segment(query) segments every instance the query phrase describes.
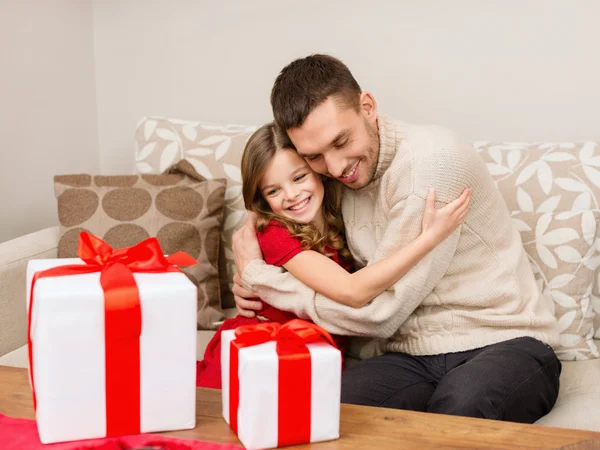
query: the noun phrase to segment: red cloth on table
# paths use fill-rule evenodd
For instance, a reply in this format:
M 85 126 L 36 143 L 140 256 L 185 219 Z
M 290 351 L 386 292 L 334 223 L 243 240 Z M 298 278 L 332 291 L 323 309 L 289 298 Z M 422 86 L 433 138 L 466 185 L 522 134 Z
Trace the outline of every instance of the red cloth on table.
M 52 444 L 44 444 L 40 443 L 35 420 L 13 418 L 0 414 L 0 449 L 5 450 L 122 450 L 143 447 L 154 447 L 158 450 L 236 450 L 243 448 L 236 445 L 216 443 L 169 437 L 153 434 L 148 434 L 68 442 Z
M 225 320 L 207 346 L 204 356 L 204 360 L 197 362 L 197 378 L 196 385 L 201 387 L 221 389 L 221 363 L 220 359 L 221 349 L 221 331 L 234 329 L 240 326 L 266 322 L 257 318 L 248 319 L 239 315 L 234 318 Z M 275 266 L 282 266 L 303 250 L 300 239 L 292 236 L 286 228 L 278 222 L 272 220 L 263 231 L 256 234 L 266 263 Z M 283 323 L 298 318 L 295 314 L 277 309 L 263 302 L 263 309 L 258 313 L 268 321 Z M 333 249 L 327 249 L 331 259 L 349 271 L 350 265 Z M 348 337 L 332 335 L 336 344 L 343 354 L 348 346 Z

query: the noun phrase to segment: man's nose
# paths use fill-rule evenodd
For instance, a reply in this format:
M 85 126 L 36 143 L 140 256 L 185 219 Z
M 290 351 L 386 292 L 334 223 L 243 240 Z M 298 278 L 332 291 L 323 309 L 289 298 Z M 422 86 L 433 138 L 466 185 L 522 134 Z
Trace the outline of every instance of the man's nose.
M 338 155 L 333 154 L 325 157 L 325 162 L 327 167 L 327 171 L 331 176 L 336 178 L 340 177 L 343 173 L 346 167 L 345 160 Z

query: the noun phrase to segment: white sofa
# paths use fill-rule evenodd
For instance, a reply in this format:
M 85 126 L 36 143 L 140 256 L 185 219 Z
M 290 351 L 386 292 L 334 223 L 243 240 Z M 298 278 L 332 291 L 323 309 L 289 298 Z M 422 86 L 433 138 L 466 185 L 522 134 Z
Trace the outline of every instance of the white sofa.
M 136 165 L 138 172 L 158 172 L 163 169 L 160 165 L 173 162 L 157 155 L 164 140 L 173 142 L 175 134 L 181 147 L 179 154 L 190 158 L 204 177 L 219 176 L 215 164 L 221 164 L 230 180 L 229 214 L 238 224 L 241 216 L 235 212 L 236 194 L 239 198 L 239 175 L 234 166 L 239 161 L 245 141 L 254 128 L 235 126 L 216 126 L 163 118 L 144 118 L 137 126 Z M 60 230 L 55 226 L 0 244 L 0 365 L 27 367 L 25 292 L 25 276 L 27 261 L 34 258 L 56 258 Z M 589 350 L 583 349 L 564 353 L 562 359 L 591 358 L 577 361 L 563 361 L 559 399 L 550 414 L 537 421 L 541 425 L 600 431 L 600 360 L 594 350 L 597 339 L 592 339 L 594 331 L 599 338 L 600 330 L 597 322 L 592 325 L 595 313 L 588 300 L 580 323 L 592 328 L 586 333 Z M 502 144 L 495 147 L 487 143 L 476 143 L 475 150 L 481 152 L 506 199 L 510 210 L 521 209 L 512 213 L 524 229 L 530 203 L 541 205 L 542 211 L 529 211 L 542 213 L 551 207 L 557 208 L 562 200 L 540 198 L 551 193 L 543 176 L 547 175 L 546 169 L 540 169 L 545 163 L 538 164 L 532 158 L 559 160 L 561 156 L 547 157 L 548 151 L 538 155 L 533 149 L 528 153 L 526 144 Z M 517 172 L 533 171 L 529 178 L 537 176 L 545 194 L 535 194 L 535 188 L 523 193 L 527 176 Z M 198 331 L 198 358 L 202 359 L 203 352 L 214 331 Z M 580 151 L 563 144 L 535 144 L 536 148 L 567 148 L 563 151 L 552 151 L 565 158 L 569 152 Z M 230 237 L 234 221 L 225 217 L 225 225 Z M 171 133 L 154 133 L 161 127 L 170 127 Z M 235 308 L 226 308 L 225 316 L 234 316 Z M 579 152 L 587 157 L 592 157 L 588 149 Z M 578 204 L 585 206 L 585 198 L 579 197 Z M 598 283 L 597 273 L 593 272 L 594 284 Z M 535 170 L 526 168 L 533 163 L 537 164 Z M 512 185 L 509 189 L 502 185 L 508 181 Z M 600 239 L 594 243 L 600 252 Z M 198 155 L 212 159 L 203 161 Z M 545 270 L 536 264 L 539 273 Z M 570 334 L 564 342 L 574 339 Z M 556 185 L 564 185 L 563 181 L 556 181 Z M 592 291 L 598 293 L 597 284 Z M 225 136 L 230 138 L 225 146 Z M 511 199 L 516 191 L 516 200 Z M 217 138 L 206 137 L 206 133 Z M 231 252 L 225 251 L 229 258 Z M 520 149 L 518 156 L 515 149 Z

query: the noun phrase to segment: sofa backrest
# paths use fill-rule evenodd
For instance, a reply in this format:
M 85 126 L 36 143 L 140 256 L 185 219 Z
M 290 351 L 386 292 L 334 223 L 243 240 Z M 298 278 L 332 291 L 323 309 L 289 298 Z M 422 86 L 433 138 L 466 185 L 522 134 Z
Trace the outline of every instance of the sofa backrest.
M 600 357 L 594 338 L 600 339 L 600 298 L 598 278 L 600 274 L 600 146 L 593 142 L 569 143 L 475 142 L 472 148 L 480 154 L 503 196 L 514 223 L 520 233 L 540 289 L 556 315 L 561 333 L 561 344 L 557 351 L 561 359 L 586 359 Z M 245 212 L 242 196 L 240 162 L 245 143 L 257 127 L 238 125 L 218 125 L 159 117 L 146 117 L 139 122 L 136 132 L 136 171 L 143 173 L 159 173 L 181 158 L 187 158 L 200 174 L 207 178 L 227 178 L 228 182 L 220 262 L 222 301 L 224 307 L 234 306 L 230 287 L 235 268 L 231 246 L 231 236 L 243 223 Z

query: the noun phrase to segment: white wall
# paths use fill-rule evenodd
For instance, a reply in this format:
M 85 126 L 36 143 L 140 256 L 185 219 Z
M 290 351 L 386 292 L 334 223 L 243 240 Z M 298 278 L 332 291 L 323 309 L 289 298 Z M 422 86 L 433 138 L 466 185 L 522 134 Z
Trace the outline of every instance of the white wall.
M 410 0 L 331 0 L 175 1 L 95 0 L 94 22 L 101 170 L 106 173 L 131 172 L 134 127 L 140 116 L 152 114 L 208 121 L 259 124 L 270 119 L 269 92 L 278 71 L 291 60 L 315 52 L 326 52 L 341 58 L 350 67 L 363 89 L 373 91 L 383 112 L 406 121 L 434 123 L 452 127 L 469 140 L 600 140 L 600 36 L 598 29 L 600 2 L 593 0 Z
M 0 151 L 0 242 L 49 226 L 57 224 L 56 202 L 53 187 L 53 175 L 61 173 L 96 172 L 100 169 L 97 134 L 91 1 L 66 0 L 62 1 L 0 0 L 0 140 L 2 147 Z
M 131 173 L 133 137 L 137 120 L 144 115 L 162 115 L 215 122 L 259 124 L 271 119 L 269 100 L 270 87 L 280 69 L 291 60 L 315 52 L 327 52 L 345 60 L 364 89 L 373 91 L 383 112 L 406 121 L 435 123 L 452 127 L 469 140 L 600 140 L 600 35 L 598 29 L 600 2 L 593 0 L 396 0 L 302 0 L 174 0 L 0 0 L 0 162 L 0 242 L 56 223 L 56 207 L 51 178 L 58 173 Z

